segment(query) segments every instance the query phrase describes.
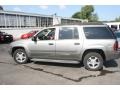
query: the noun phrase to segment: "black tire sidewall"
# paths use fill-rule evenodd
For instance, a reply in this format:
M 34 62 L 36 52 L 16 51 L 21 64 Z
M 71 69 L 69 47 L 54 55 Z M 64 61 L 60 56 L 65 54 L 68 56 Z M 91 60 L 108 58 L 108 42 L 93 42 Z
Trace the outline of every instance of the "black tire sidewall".
M 24 49 L 18 49 L 14 51 L 13 56 L 15 62 L 19 64 L 24 64 L 28 62 L 28 57 Z M 26 60 L 24 62 L 20 62 L 16 60 L 16 54 L 19 52 L 23 52 L 26 56 Z
M 83 61 L 84 67 L 88 70 L 93 71 L 97 71 L 102 69 L 103 67 L 103 60 L 102 56 L 98 53 L 94 52 L 90 52 L 86 54 Z M 87 60 L 90 59 L 88 58 L 92 56 L 96 56 L 95 57 L 99 58 L 100 62 L 99 67 L 95 68 L 96 69 L 90 68 L 87 64 Z

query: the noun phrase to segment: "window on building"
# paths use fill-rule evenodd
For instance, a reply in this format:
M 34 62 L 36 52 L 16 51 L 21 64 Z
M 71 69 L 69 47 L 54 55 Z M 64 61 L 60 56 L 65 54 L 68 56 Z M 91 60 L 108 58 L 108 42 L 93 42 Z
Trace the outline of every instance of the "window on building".
M 111 25 L 111 28 L 117 30 L 117 25 Z

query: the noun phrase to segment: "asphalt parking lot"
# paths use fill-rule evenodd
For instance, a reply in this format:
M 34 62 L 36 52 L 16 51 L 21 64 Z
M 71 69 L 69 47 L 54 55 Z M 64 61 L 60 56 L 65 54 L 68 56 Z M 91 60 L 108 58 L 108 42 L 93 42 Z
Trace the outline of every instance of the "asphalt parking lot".
M 56 63 L 50 62 L 36 61 L 32 61 L 32 62 L 27 64 L 19 65 L 14 62 L 12 58 L 8 53 L 9 44 L 0 44 L 0 84 L 3 85 L 35 85 L 33 84 L 42 85 L 59 85 L 57 84 L 63 85 L 70 84 L 68 85 L 74 84 L 72 85 L 77 85 L 81 84 L 86 85 L 96 85 L 94 84 L 101 85 L 105 85 L 109 84 L 113 85 L 114 84 L 119 85 L 120 83 L 120 59 L 115 60 L 111 60 L 105 63 L 104 69 L 101 71 L 89 71 L 85 70 L 83 66 L 80 64 L 72 63 L 74 64 L 66 63 Z

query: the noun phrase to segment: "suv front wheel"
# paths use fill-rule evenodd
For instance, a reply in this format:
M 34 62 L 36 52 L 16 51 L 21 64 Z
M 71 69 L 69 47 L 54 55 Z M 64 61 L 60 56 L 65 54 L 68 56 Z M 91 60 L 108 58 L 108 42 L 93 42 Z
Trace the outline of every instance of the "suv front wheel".
M 85 55 L 83 63 L 85 68 L 89 70 L 94 71 L 101 70 L 103 67 L 103 60 L 102 56 L 98 53 L 94 52 L 89 52 L 91 53 L 88 53 Z
M 18 49 L 14 51 L 13 56 L 16 63 L 20 64 L 24 64 L 28 62 L 29 60 L 27 55 L 24 49 Z

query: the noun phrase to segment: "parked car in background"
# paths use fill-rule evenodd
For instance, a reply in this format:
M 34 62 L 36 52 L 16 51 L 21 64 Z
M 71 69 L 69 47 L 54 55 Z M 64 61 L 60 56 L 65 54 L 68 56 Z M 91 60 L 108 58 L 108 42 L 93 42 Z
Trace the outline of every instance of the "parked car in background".
M 3 32 L 0 31 L 0 43 L 6 43 L 4 42 L 8 43 L 6 42 L 12 42 L 13 40 L 13 36 L 10 34 Z
M 118 43 L 118 47 L 120 50 L 120 31 L 116 31 L 113 33 L 115 33 Z
M 25 34 L 21 35 L 21 39 L 26 39 L 31 37 L 39 31 L 31 31 Z
M 16 41 L 10 44 L 10 48 L 9 52 L 14 59 L 18 64 L 22 64 L 26 63 L 31 59 L 49 59 L 59 60 L 66 60 L 71 62 L 72 61 L 83 62 L 85 68 L 89 70 L 101 70 L 103 67 L 103 63 L 108 60 L 118 59 L 120 53 L 118 51 L 118 44 L 115 36 L 111 29 L 108 26 L 104 25 L 89 25 L 89 22 L 88 25 L 68 25 L 49 27 L 43 29 L 31 38 L 26 40 L 22 40 Z

